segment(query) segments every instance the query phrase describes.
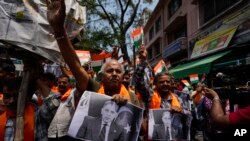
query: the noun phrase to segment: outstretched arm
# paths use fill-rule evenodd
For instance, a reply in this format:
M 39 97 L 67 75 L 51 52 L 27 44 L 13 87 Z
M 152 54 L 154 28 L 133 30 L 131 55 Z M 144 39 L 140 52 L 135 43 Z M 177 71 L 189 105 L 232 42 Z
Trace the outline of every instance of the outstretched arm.
M 65 61 L 69 67 L 76 79 L 77 90 L 81 93 L 86 89 L 88 82 L 89 78 L 87 72 L 82 68 L 79 60 L 76 54 L 72 44 L 67 36 L 66 31 L 64 27 L 65 13 L 65 5 L 64 0 L 46 0 L 48 8 L 47 17 L 50 24 L 53 29 L 55 37 L 62 55 Z
M 149 66 L 146 59 L 147 59 L 147 51 L 145 47 L 143 46 L 141 46 L 139 50 L 139 56 L 140 62 L 137 66 L 134 74 L 133 79 L 135 83 L 135 87 L 137 91 L 141 94 L 142 100 L 145 104 L 145 106 L 149 106 L 148 105 L 150 101 L 150 96 L 153 92 L 153 90 L 150 86 L 149 82 L 146 82 L 145 78 L 144 80 L 145 72 L 145 68 Z M 150 79 L 149 77 L 148 79 Z
M 212 107 L 210 112 L 211 116 L 211 120 L 213 121 L 216 126 L 221 127 L 227 127 L 225 126 L 229 125 L 229 116 L 224 113 L 219 97 L 217 93 L 213 90 L 208 88 L 204 88 L 205 93 L 208 98 L 212 99 L 213 102 Z

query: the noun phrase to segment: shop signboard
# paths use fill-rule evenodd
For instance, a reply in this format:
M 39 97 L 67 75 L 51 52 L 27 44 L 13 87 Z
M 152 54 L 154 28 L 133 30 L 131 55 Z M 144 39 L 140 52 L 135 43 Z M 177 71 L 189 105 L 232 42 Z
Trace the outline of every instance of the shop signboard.
M 196 42 L 191 55 L 191 59 L 196 58 L 200 56 L 203 56 L 210 53 L 226 48 L 231 40 L 238 27 L 239 26 L 233 26 L 233 27 L 218 31 L 213 33 L 207 37 Z

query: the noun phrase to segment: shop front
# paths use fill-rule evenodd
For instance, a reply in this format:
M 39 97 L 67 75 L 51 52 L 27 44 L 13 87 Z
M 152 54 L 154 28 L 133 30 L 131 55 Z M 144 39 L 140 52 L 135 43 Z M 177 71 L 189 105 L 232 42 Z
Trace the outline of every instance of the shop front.
M 182 78 L 187 77 L 191 74 L 200 74 L 198 75 L 204 74 L 208 74 L 210 72 L 212 65 L 213 62 L 222 57 L 228 54 L 231 51 L 227 51 L 225 52 L 219 53 L 211 56 L 205 57 L 205 58 L 193 61 L 183 64 L 181 64 L 170 70 L 169 72 L 174 75 L 175 78 Z

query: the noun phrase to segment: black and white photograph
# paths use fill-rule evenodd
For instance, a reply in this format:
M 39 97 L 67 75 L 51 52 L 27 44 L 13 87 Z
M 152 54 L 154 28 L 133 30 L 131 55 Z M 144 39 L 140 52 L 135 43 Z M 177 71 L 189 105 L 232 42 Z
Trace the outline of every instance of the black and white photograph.
M 73 117 L 68 133 L 68 135 L 74 137 L 78 139 L 87 140 L 97 141 L 101 140 L 106 141 L 113 141 L 117 140 L 122 141 L 136 141 L 139 135 L 140 128 L 142 120 L 143 109 L 140 108 L 128 103 L 122 106 L 117 105 L 115 101 L 112 100 L 109 96 L 92 92 L 85 91 L 80 100 L 74 116 Z
M 176 114 L 175 116 L 179 117 L 181 119 L 182 123 L 180 126 L 183 128 L 183 138 L 189 140 L 190 138 L 191 127 L 191 123 L 193 119 L 192 113 L 191 110 L 191 104 L 189 98 L 189 94 L 185 92 L 179 91 L 175 91 L 176 95 L 178 96 L 178 100 L 180 101 L 182 108 L 182 114 Z
M 151 109 L 150 111 L 149 109 L 149 123 L 148 138 L 155 141 L 178 140 L 188 140 L 186 136 L 185 135 L 185 130 L 184 125 L 185 125 L 183 121 L 182 114 L 180 113 L 171 113 L 170 110 L 166 109 L 161 109 L 155 110 Z
M 189 98 L 189 94 L 188 93 L 176 90 L 175 89 L 175 93 L 178 97 L 178 101 L 179 100 L 183 109 L 183 113 L 187 115 L 187 114 L 191 114 L 191 106 Z

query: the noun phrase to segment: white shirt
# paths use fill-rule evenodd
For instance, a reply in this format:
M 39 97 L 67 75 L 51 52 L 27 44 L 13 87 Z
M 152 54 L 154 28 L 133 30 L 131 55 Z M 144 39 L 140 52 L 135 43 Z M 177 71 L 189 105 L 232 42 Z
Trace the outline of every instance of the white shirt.
M 169 139 L 172 140 L 171 129 L 171 125 L 165 125 L 165 130 L 166 132 L 168 128 L 169 135 Z
M 108 141 L 108 136 L 111 123 L 112 122 L 107 123 L 107 122 L 102 121 L 101 129 L 99 134 L 100 134 L 102 129 L 104 125 L 105 124 L 106 124 L 106 128 L 105 139 L 104 141 Z

